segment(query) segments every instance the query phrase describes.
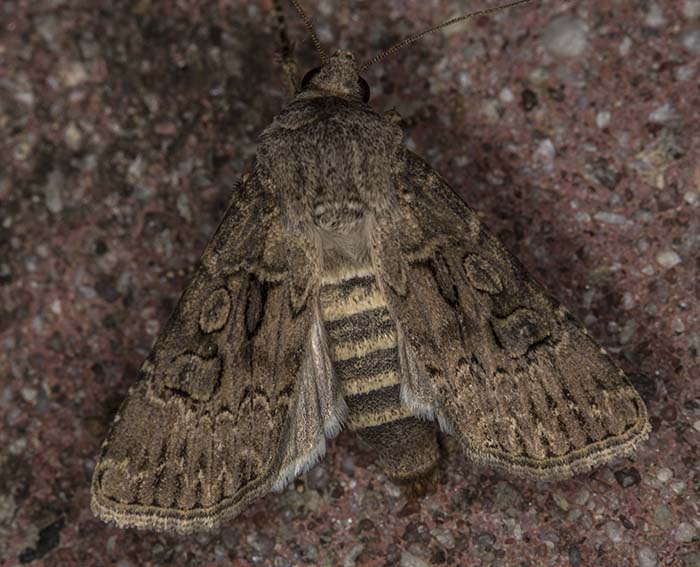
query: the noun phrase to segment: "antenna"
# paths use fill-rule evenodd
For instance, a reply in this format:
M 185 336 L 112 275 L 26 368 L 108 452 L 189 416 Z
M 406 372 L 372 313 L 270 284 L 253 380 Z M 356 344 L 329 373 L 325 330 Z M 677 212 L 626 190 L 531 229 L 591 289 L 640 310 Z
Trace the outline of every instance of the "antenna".
M 297 0 L 289 0 L 305 24 L 310 34 L 315 47 L 319 54 L 321 59 L 321 66 L 326 65 L 327 57 L 319 39 L 314 29 L 311 21 L 305 13 L 303 9 L 300 5 Z
M 358 74 L 374 64 L 390 55 L 427 35 L 435 32 L 446 27 L 462 21 L 481 16 L 488 15 L 511 8 L 528 3 L 532 0 L 519 0 L 503 5 L 477 11 L 453 18 L 439 25 L 409 37 L 405 39 L 361 65 L 358 70 Z

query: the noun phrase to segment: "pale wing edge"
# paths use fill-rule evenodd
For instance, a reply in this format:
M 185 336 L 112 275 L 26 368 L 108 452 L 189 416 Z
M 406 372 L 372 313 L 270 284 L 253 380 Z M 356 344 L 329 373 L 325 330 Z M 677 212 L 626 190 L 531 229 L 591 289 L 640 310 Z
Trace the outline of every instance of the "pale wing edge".
M 634 424 L 617 437 L 612 445 L 609 437 L 557 458 L 549 458 L 545 460 L 515 456 L 496 450 L 490 451 L 476 450 L 471 447 L 468 440 L 459 435 L 459 429 L 453 426 L 453 417 L 434 400 L 424 371 L 413 349 L 399 330 L 399 341 L 401 372 L 401 401 L 412 411 L 413 415 L 421 419 L 436 420 L 443 432 L 455 437 L 459 442 L 468 459 L 475 464 L 494 468 L 521 477 L 539 480 L 556 480 L 587 472 L 617 458 L 629 456 L 648 438 L 651 429 L 646 407 L 632 385 L 626 385 L 630 400 L 634 402 L 637 410 L 637 418 Z
M 347 405 L 337 382 L 329 352 L 328 343 L 317 300 L 314 307 L 314 318 L 305 361 L 300 373 L 300 391 L 297 397 L 294 412 L 290 412 L 289 434 L 286 442 L 282 464 L 272 487 L 272 491 L 281 492 L 291 480 L 310 469 L 325 456 L 327 439 L 335 438 L 342 429 L 347 417 Z

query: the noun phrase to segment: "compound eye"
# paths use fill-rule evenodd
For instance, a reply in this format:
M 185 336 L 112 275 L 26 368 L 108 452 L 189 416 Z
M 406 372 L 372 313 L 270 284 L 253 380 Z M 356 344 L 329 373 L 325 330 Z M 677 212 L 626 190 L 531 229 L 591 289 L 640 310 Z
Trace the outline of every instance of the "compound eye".
M 302 90 L 306 89 L 311 81 L 320 71 L 322 67 L 318 67 L 308 71 L 304 76 L 302 80 L 301 86 Z
M 370 89 L 368 84 L 364 78 L 358 76 L 358 84 L 360 88 L 361 96 L 363 102 L 366 103 L 370 100 Z

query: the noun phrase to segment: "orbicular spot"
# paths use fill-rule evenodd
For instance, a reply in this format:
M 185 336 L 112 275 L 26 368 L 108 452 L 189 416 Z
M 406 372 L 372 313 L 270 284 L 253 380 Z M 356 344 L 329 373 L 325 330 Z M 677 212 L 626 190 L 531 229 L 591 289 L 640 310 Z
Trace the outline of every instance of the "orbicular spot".
M 220 330 L 226 325 L 231 309 L 232 302 L 228 291 L 224 288 L 219 288 L 206 298 L 200 311 L 199 322 L 200 329 L 205 333 L 211 333 Z
M 549 325 L 546 319 L 532 309 L 522 308 L 516 310 L 504 319 L 497 319 L 492 322 L 493 331 L 501 344 L 511 357 L 519 357 L 524 355 L 530 347 L 546 338 L 550 335 Z
M 481 291 L 494 295 L 500 293 L 503 288 L 499 275 L 493 267 L 485 260 L 480 256 L 476 254 L 468 254 L 463 261 L 463 265 L 467 279 L 473 287 Z
M 195 354 L 187 353 L 179 356 L 172 362 L 165 376 L 166 386 L 199 402 L 205 402 L 209 400 L 219 385 L 220 380 L 221 362 L 218 356 L 207 360 Z

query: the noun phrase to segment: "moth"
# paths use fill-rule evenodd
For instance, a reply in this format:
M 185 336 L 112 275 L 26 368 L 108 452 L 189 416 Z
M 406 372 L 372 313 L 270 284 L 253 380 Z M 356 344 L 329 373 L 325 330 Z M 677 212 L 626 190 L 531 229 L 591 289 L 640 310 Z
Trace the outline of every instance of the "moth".
M 438 466 L 438 430 L 455 437 L 468 460 L 518 476 L 547 480 L 568 478 L 630 453 L 647 437 L 650 428 L 644 403 L 620 369 L 565 308 L 546 293 L 433 168 L 403 145 L 400 126 L 368 105 L 369 88 L 359 74 L 371 63 L 425 34 L 419 34 L 360 67 L 347 50 L 325 57 L 308 18 L 293 0 L 321 54 L 322 66 L 309 72 L 297 88 L 292 61 L 282 57 L 296 93 L 262 135 L 253 169 L 242 177 L 221 224 L 207 246 L 196 271 L 115 418 L 93 474 L 91 506 L 96 516 L 121 526 L 185 533 L 214 528 L 272 490 L 279 490 L 325 455 L 326 442 L 344 427 L 357 433 L 370 447 L 380 468 L 395 482 L 408 485 L 424 479 Z

